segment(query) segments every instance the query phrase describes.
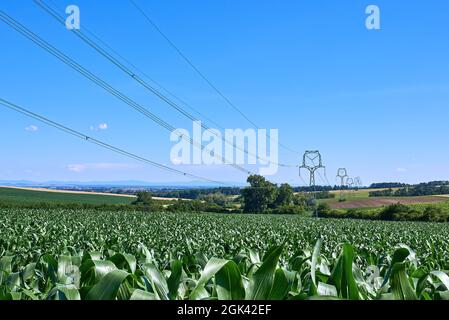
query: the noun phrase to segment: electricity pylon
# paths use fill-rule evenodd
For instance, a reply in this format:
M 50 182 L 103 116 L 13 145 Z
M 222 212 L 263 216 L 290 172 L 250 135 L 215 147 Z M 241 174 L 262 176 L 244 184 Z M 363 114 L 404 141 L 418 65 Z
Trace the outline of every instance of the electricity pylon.
M 320 169 L 325 169 L 322 163 L 322 159 L 321 155 L 319 151 L 306 151 L 303 156 L 302 164 L 299 168 L 299 175 L 301 178 L 301 169 L 305 169 L 308 170 L 310 176 L 309 179 L 309 185 L 311 193 L 313 197 L 315 209 L 315 214 L 318 218 L 318 213 L 316 205 L 316 201 L 314 192 L 316 183 L 315 182 L 315 173 Z
M 307 151 L 304 153 L 302 165 L 299 168 L 299 174 L 301 177 L 301 169 L 305 169 L 309 171 L 310 178 L 309 179 L 309 185 L 310 187 L 314 187 L 316 185 L 315 180 L 315 174 L 318 169 L 325 169 L 325 167 L 322 163 L 322 159 L 321 155 L 319 151 Z
M 346 179 L 346 183 L 347 185 L 349 190 L 348 191 L 350 198 L 353 194 L 354 183 L 354 179 L 352 178 L 348 178 Z
M 352 178 L 347 178 L 346 183 L 350 189 L 351 188 L 354 186 L 354 179 Z
M 360 189 L 358 188 L 362 187 L 362 182 L 360 177 L 356 177 L 354 180 L 354 184 L 357 189 Z
M 347 172 L 346 168 L 339 168 L 337 172 L 337 178 L 340 178 L 340 202 L 343 201 L 343 188 L 345 184 L 345 179 L 348 178 Z

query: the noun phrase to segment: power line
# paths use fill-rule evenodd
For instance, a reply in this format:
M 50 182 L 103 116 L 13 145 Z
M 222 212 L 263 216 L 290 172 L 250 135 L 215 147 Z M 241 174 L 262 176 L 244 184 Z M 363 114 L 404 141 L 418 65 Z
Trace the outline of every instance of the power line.
M 86 26 L 86 23 L 83 23 L 83 30 L 85 31 L 93 37 L 105 47 L 109 49 L 110 51 L 133 69 L 143 75 L 142 76 L 148 80 L 153 83 L 168 95 L 201 117 L 212 123 L 218 128 L 225 130 L 222 126 L 199 111 L 193 107 L 183 99 L 176 95 L 172 92 L 166 88 L 152 77 L 147 74 L 147 73 L 130 61 L 102 39 Z M 64 11 L 52 0 L 48 1 L 53 4 L 53 6 L 58 8 L 59 10 Z M 49 8 L 50 10 L 54 11 L 49 5 L 42 2 L 42 4 Z M 35 3 L 39 5 L 44 9 L 41 5 L 41 3 Z
M 130 0 L 131 3 L 137 10 L 146 20 L 168 43 L 188 65 L 209 85 L 222 99 L 238 113 L 255 128 L 259 130 L 259 126 L 253 121 L 231 101 L 211 80 L 203 73 L 195 65 L 181 50 L 157 25 L 146 13 L 134 0 Z M 280 146 L 289 151 L 293 153 L 298 154 L 299 153 L 283 144 L 279 143 Z M 267 136 L 272 139 L 267 131 Z
M 0 11 L 0 19 L 17 31 L 51 54 L 93 82 L 111 94 L 131 107 L 152 120 L 156 123 L 170 132 L 176 132 L 176 128 L 165 121 L 115 88 L 88 70 L 44 40 L 1 10 Z M 235 164 L 230 164 L 225 158 L 215 154 L 212 155 L 217 159 L 247 174 L 252 174 L 251 172 L 240 166 Z M 178 136 L 201 150 L 209 151 L 209 149 L 205 148 L 202 144 L 184 135 L 178 135 Z
M 72 32 L 88 45 L 130 77 L 160 99 L 185 117 L 192 121 L 196 121 L 199 120 L 185 110 L 180 106 L 144 80 L 117 59 L 94 41 L 87 36 L 81 31 L 73 28 Z M 275 163 L 267 159 L 262 158 L 258 155 L 252 153 L 235 145 L 222 136 L 219 135 L 208 126 L 201 122 L 201 126 L 204 130 L 208 131 L 220 139 L 225 143 L 231 145 L 232 147 L 241 151 L 248 155 L 254 156 L 259 160 L 285 167 L 290 166 L 285 164 Z M 65 18 L 60 15 L 43 1 L 39 0 L 34 0 L 35 3 L 51 16 L 63 25 L 65 25 Z M 200 113 L 194 109 L 197 113 Z
M 63 125 L 26 109 L 1 98 L 0 99 L 0 104 L 10 109 L 27 116 L 35 119 L 59 130 L 74 136 L 85 141 L 89 142 L 122 155 L 153 166 L 179 175 L 186 176 L 221 185 L 228 185 L 225 183 L 209 179 L 172 168 L 127 151 L 104 142 L 86 135 L 80 132 Z

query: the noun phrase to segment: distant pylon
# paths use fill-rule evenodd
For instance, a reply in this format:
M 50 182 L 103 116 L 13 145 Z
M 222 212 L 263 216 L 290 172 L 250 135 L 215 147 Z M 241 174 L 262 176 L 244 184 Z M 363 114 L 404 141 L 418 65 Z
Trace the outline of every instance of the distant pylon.
M 352 196 L 353 195 L 354 187 L 354 179 L 352 178 L 347 178 L 346 181 L 346 186 L 347 184 L 349 191 L 348 189 L 349 196 Z
M 325 167 L 322 163 L 322 159 L 321 155 L 319 151 L 307 151 L 304 153 L 302 165 L 299 168 L 299 174 L 301 177 L 301 169 L 305 169 L 309 171 L 309 185 L 310 187 L 314 187 L 316 185 L 315 180 L 315 174 L 318 169 L 325 169 Z
M 347 172 L 346 168 L 339 168 L 337 172 L 337 178 L 340 178 L 340 201 L 343 201 L 343 188 L 345 184 L 345 179 L 348 178 Z
M 362 182 L 360 177 L 356 177 L 354 180 L 354 184 L 357 189 L 361 187 L 362 187 Z
M 322 159 L 321 155 L 319 151 L 306 151 L 303 156 L 302 164 L 299 168 L 299 175 L 301 178 L 301 169 L 305 169 L 308 170 L 310 176 L 309 179 L 309 187 L 313 190 L 310 190 L 314 200 L 315 212 L 316 217 L 318 217 L 318 211 L 316 205 L 315 192 L 314 194 L 315 188 L 315 174 L 320 168 L 325 170 L 325 166 L 323 166 Z

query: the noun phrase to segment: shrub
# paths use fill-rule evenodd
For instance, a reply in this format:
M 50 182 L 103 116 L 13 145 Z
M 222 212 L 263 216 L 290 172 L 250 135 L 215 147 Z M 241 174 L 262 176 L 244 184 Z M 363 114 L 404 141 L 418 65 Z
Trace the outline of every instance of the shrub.
M 409 207 L 405 205 L 398 203 L 386 207 L 380 212 L 379 217 L 382 220 L 390 221 L 395 220 L 395 215 L 400 215 L 409 213 L 410 211 Z
M 305 212 L 304 208 L 302 206 L 288 205 L 284 205 L 272 210 L 271 213 L 276 214 L 304 214 Z
M 444 222 L 448 221 L 447 215 L 445 215 L 442 209 L 438 207 L 431 206 L 427 206 L 424 210 L 422 217 L 423 217 L 422 221 L 437 222 Z
M 321 217 L 328 217 L 332 215 L 332 211 L 329 205 L 330 204 L 325 203 L 321 203 L 318 205 L 317 212 L 318 216 Z

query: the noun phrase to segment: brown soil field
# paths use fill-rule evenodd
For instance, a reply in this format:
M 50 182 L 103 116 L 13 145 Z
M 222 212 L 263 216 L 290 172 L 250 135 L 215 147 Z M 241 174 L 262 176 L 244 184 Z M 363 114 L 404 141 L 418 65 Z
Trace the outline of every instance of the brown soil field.
M 387 206 L 393 204 L 400 203 L 406 205 L 416 204 L 425 203 L 423 204 L 429 203 L 428 204 L 447 201 L 447 198 L 443 197 L 435 196 L 423 196 L 421 197 L 401 197 L 371 198 L 363 199 L 349 200 L 345 202 L 333 202 L 328 204 L 334 209 L 344 209 L 367 208 L 373 208 Z

